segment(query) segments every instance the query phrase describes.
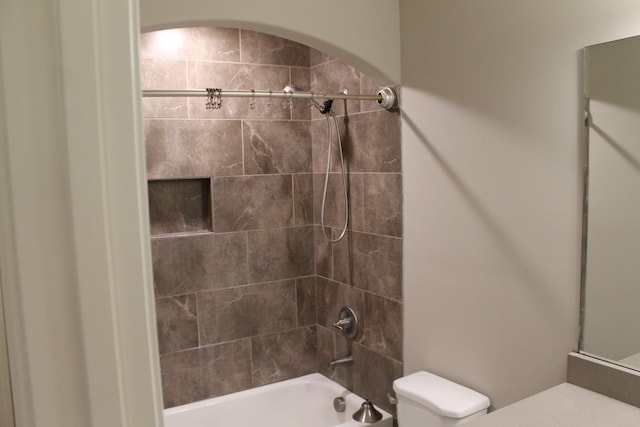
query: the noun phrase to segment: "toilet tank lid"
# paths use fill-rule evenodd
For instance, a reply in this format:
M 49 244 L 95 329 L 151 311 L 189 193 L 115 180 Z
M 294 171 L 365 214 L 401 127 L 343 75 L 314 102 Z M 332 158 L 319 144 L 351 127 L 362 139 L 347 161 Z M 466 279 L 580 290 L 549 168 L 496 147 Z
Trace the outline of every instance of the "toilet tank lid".
M 394 381 L 393 388 L 399 398 L 404 397 L 425 406 L 437 414 L 453 418 L 463 418 L 477 412 L 488 408 L 490 403 L 489 398 L 473 390 L 428 372 L 420 371 L 398 379 Z

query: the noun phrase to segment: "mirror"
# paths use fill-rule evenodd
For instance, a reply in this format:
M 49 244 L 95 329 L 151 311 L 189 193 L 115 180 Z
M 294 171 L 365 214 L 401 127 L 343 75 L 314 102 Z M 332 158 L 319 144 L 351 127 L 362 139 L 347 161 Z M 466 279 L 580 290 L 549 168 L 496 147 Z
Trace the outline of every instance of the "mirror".
M 588 157 L 585 178 L 585 222 L 583 232 L 582 308 L 580 352 L 640 370 L 640 36 L 587 47 L 584 51 L 584 79 L 585 135 Z

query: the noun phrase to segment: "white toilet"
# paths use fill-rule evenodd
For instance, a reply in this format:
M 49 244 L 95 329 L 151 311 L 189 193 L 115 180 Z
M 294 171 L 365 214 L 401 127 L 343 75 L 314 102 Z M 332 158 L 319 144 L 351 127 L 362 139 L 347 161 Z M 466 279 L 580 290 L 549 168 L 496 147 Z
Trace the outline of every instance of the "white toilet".
M 470 389 L 428 372 L 420 371 L 398 379 L 392 384 L 398 400 L 397 410 L 399 427 L 445 427 L 458 426 L 472 419 L 485 414 L 490 403 L 488 397 Z

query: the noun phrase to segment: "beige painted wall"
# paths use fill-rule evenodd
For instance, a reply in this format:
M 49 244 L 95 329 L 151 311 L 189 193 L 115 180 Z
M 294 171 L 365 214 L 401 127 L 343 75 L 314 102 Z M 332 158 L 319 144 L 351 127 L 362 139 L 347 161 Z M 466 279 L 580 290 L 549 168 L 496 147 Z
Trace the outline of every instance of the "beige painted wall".
M 245 0 L 239 1 L 217 0 L 140 0 L 140 17 L 143 30 L 149 30 L 205 24 L 251 29 L 291 39 L 331 54 L 382 82 L 397 83 L 400 79 L 400 38 L 398 0 L 297 0 Z
M 480 2 L 457 0 L 400 0 L 402 54 L 404 209 L 405 373 L 427 369 L 486 393 L 498 408 L 565 380 L 567 352 L 577 349 L 579 287 L 581 178 L 580 115 L 580 50 L 583 46 L 640 33 L 640 5 L 636 0 L 536 1 L 489 0 Z

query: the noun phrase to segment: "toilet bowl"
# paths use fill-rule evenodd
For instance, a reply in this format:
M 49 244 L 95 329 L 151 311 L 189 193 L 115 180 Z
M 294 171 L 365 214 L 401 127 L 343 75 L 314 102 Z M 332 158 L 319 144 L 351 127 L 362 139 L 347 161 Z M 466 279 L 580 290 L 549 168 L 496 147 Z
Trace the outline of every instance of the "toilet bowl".
M 420 371 L 398 379 L 392 384 L 398 400 L 398 421 L 399 427 L 449 427 L 458 426 L 472 419 L 485 414 L 490 404 L 488 397 L 468 388 L 428 372 Z

